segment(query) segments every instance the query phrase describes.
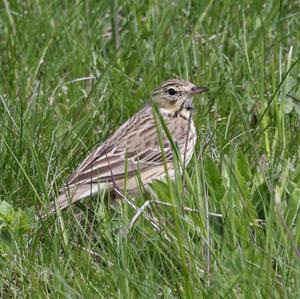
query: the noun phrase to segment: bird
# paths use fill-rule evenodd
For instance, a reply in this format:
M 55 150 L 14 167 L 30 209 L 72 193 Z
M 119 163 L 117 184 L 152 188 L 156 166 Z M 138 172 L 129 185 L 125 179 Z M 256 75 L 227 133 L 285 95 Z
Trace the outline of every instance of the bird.
M 166 177 L 166 171 L 171 178 L 175 177 L 174 161 L 175 157 L 173 142 L 178 150 L 177 152 L 181 160 L 185 159 L 184 163 L 185 167 L 192 158 L 196 142 L 196 129 L 191 116 L 193 109 L 193 96 L 209 91 L 207 87 L 199 87 L 188 81 L 180 79 L 171 79 L 163 83 L 153 91 L 150 103 L 146 104 L 143 108 L 130 118 L 111 135 L 106 141 L 91 152 L 71 175 L 62 189 L 60 194 L 50 208 L 50 214 L 63 210 L 70 204 L 105 191 L 122 190 L 126 189 L 127 193 L 134 194 L 138 191 L 139 180 L 145 187 L 155 180 L 161 180 Z M 172 139 L 171 141 L 166 132 L 160 129 L 159 114 Z

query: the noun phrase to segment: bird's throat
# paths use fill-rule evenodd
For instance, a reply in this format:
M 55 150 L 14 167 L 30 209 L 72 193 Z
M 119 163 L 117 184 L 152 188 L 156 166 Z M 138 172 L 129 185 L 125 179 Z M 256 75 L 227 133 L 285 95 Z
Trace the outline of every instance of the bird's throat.
M 186 120 L 188 120 L 192 112 L 193 108 L 192 107 L 189 107 L 175 111 L 173 111 L 166 109 L 161 108 L 160 111 L 161 114 L 170 117 L 175 118 L 180 117 Z

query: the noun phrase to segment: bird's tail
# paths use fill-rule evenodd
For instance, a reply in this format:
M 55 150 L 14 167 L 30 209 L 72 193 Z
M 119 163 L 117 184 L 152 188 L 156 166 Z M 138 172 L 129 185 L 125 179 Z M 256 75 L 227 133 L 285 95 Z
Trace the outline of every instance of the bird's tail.
M 86 197 L 92 196 L 94 194 L 98 191 L 98 185 L 96 184 L 87 184 L 85 185 L 81 185 L 75 186 L 71 188 L 65 189 L 54 202 L 52 202 L 47 212 L 43 212 L 41 216 L 42 219 L 44 219 L 54 214 L 54 213 L 58 213 L 62 210 L 69 206 L 69 204 L 76 202 Z

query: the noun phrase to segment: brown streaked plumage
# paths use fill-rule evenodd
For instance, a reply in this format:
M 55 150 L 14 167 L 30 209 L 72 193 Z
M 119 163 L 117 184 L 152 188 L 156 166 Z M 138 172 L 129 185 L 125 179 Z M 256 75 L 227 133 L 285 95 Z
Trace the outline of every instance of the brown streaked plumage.
M 57 209 L 61 210 L 68 206 L 70 202 L 75 202 L 79 200 L 93 195 L 104 190 L 112 190 L 116 187 L 121 190 L 125 188 L 125 181 L 128 192 L 134 193 L 138 189 L 137 176 L 137 172 L 140 177 L 144 186 L 155 179 L 162 179 L 165 175 L 165 169 L 162 152 L 158 136 L 157 117 L 151 105 L 146 105 L 143 109 L 138 112 L 125 123 L 105 142 L 90 154 L 73 173 L 64 187 L 61 194 L 51 208 L 50 213 L 54 212 Z M 173 79 L 165 82 L 153 92 L 152 97 L 154 102 L 158 106 L 160 114 L 163 118 L 174 141 L 177 145 L 182 158 L 185 157 L 185 166 L 192 157 L 196 139 L 196 132 L 193 122 L 189 123 L 189 118 L 192 107 L 192 97 L 197 94 L 207 91 L 207 88 L 197 87 L 190 82 L 178 79 Z M 169 175 L 174 176 L 172 147 L 167 136 L 163 132 L 162 137 L 163 148 Z

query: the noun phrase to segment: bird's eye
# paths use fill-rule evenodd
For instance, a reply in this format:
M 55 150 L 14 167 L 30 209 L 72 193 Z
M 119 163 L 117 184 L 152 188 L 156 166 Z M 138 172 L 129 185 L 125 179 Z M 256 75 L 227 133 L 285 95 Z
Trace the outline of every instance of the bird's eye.
M 175 89 L 171 88 L 169 89 L 167 90 L 169 91 L 167 91 L 169 95 L 175 95 L 177 92 Z

